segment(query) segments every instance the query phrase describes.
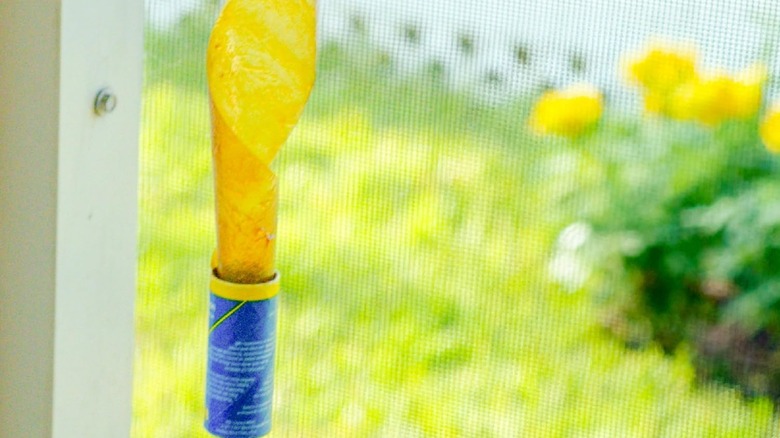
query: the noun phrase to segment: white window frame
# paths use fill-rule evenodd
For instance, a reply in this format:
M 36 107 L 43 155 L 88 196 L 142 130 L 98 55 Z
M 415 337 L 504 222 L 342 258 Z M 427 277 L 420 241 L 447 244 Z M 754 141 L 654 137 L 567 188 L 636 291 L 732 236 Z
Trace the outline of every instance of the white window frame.
M 22 437 L 122 437 L 130 434 L 132 410 L 132 382 L 137 220 L 138 155 L 143 49 L 143 1 L 135 0 L 0 0 L 0 435 Z M 116 110 L 100 116 L 93 111 L 97 91 L 109 86 L 117 98 Z

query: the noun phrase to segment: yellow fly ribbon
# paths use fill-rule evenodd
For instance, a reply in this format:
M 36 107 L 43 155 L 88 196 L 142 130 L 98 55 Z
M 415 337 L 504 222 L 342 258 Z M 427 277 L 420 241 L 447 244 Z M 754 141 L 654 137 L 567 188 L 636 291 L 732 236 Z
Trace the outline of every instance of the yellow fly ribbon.
M 228 0 L 212 31 L 207 50 L 207 75 L 211 108 L 217 227 L 217 275 L 224 281 L 242 284 L 255 284 L 272 280 L 275 272 L 274 248 L 276 243 L 278 194 L 277 178 L 271 167 L 272 161 L 298 121 L 313 86 L 315 75 L 316 36 L 315 0 Z

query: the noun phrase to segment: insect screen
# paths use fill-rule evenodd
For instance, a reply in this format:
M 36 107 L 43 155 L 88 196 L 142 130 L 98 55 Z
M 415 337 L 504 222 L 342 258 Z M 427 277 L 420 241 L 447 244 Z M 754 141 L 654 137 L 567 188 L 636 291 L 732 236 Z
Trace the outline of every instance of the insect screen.
M 272 165 L 279 179 L 277 266 L 282 275 L 279 302 L 272 436 L 377 437 L 768 437 L 779 430 L 774 404 L 780 395 L 780 162 L 780 107 L 776 106 L 780 7 L 772 1 L 704 0 L 396 1 L 321 0 L 317 2 L 317 81 L 303 115 Z M 138 282 L 133 437 L 204 437 L 209 266 L 216 242 L 209 103 L 205 69 L 207 39 L 222 6 L 217 0 L 146 0 L 146 50 L 141 162 L 141 225 Z

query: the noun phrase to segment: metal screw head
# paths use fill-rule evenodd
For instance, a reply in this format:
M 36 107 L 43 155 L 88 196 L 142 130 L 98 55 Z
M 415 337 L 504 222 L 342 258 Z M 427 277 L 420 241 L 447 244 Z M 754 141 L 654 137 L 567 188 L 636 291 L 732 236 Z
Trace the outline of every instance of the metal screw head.
M 98 116 L 107 114 L 111 112 L 116 108 L 117 102 L 117 98 L 110 88 L 104 88 L 99 91 L 96 96 L 94 103 L 94 111 Z

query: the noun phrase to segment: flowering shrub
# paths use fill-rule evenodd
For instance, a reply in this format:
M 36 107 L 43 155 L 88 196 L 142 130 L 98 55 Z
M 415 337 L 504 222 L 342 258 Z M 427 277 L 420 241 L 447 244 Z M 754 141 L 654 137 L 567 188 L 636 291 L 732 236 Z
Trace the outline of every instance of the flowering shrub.
M 576 201 L 582 217 L 588 223 L 589 237 L 578 251 L 592 271 L 586 286 L 602 305 L 604 328 L 636 348 L 656 344 L 670 354 L 681 349 L 691 349 L 701 377 L 739 385 L 748 394 L 768 394 L 780 400 L 780 162 L 763 148 L 780 153 L 780 103 L 773 106 L 759 119 L 768 72 L 759 62 L 737 74 L 699 72 L 694 49 L 655 45 L 633 57 L 627 66 L 629 77 L 643 95 L 645 113 L 652 117 L 642 121 L 605 121 L 589 141 L 576 144 L 591 168 L 599 167 Z M 559 109 L 547 101 L 555 94 L 541 97 L 531 123 L 558 119 L 549 113 Z M 558 118 L 567 120 L 579 106 L 561 103 Z M 536 131 L 560 133 L 550 128 Z

